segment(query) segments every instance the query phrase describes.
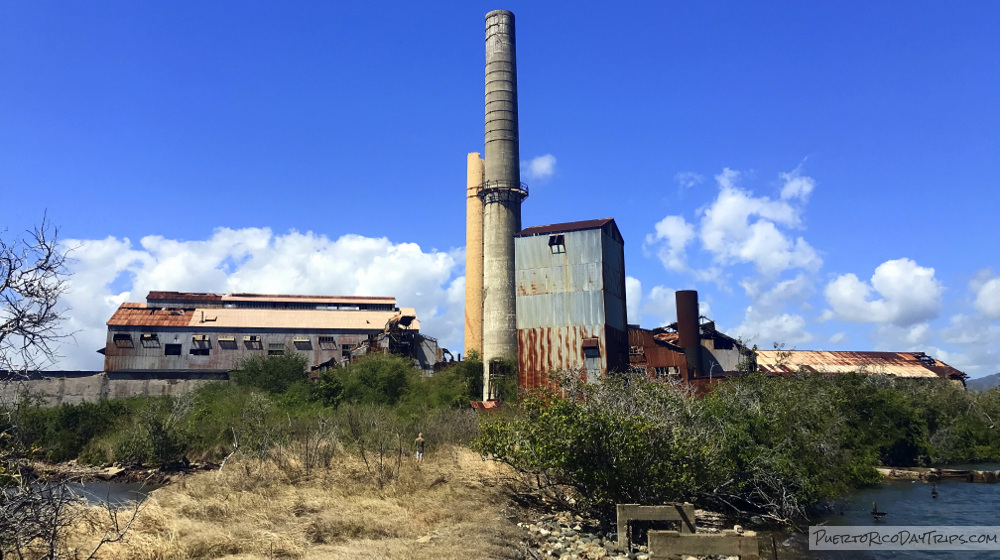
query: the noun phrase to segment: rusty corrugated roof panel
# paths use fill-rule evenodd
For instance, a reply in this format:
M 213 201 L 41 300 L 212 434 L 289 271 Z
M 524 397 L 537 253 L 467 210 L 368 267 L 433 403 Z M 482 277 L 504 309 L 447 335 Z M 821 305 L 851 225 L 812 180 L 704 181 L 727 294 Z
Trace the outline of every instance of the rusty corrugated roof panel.
M 613 218 L 607 218 L 603 219 L 598 219 L 563 223 L 547 225 L 533 226 L 525 229 L 517 233 L 514 237 L 518 237 L 556 233 L 600 228 L 610 223 L 614 222 Z
M 271 294 L 237 293 L 232 293 L 221 296 L 222 301 L 259 301 L 263 300 L 277 302 L 333 303 L 345 302 L 356 303 L 376 303 L 391 304 L 395 305 L 396 301 L 395 297 L 387 296 L 341 296 L 319 295 L 293 295 Z
M 321 303 L 374 303 L 395 305 L 396 301 L 395 297 L 387 296 L 346 296 L 312 295 L 271 294 L 239 293 L 220 294 L 210 293 L 199 293 L 168 291 L 150 291 L 147 296 L 147 301 L 187 301 L 191 302 L 210 301 L 257 301 L 280 302 Z
M 293 309 L 254 309 L 213 308 L 205 310 L 206 323 L 197 322 L 197 316 L 190 326 L 194 327 L 215 328 L 303 329 L 382 330 L 390 319 L 398 314 L 394 311 L 369 311 Z M 415 311 L 409 307 L 399 310 L 404 315 L 415 315 Z M 410 330 L 419 330 L 419 321 L 414 319 L 409 326 Z
M 167 326 L 172 327 L 187 326 L 192 319 L 193 313 L 189 310 L 183 310 L 149 307 L 144 303 L 123 303 L 107 322 L 107 326 Z
M 381 331 L 389 320 L 398 315 L 416 317 L 413 308 L 404 308 L 399 311 L 373 311 L 294 309 L 238 309 L 213 307 L 182 310 L 165 308 L 149 307 L 143 303 L 123 303 L 108 322 L 108 326 L 129 327 L 141 326 L 156 327 L 184 327 L 215 330 L 228 329 L 327 329 Z M 410 330 L 419 330 L 419 322 L 415 317 L 409 326 Z
M 501 402 L 493 400 L 487 401 L 470 401 L 470 405 L 477 411 L 490 411 L 497 410 L 501 408 Z
M 762 350 L 757 352 L 757 364 L 759 369 L 766 373 L 792 373 L 802 370 L 820 373 L 846 373 L 855 372 L 892 375 L 902 377 L 925 377 L 962 378 L 967 377 L 964 373 L 942 362 L 919 352 L 836 351 L 796 351 Z
M 147 301 L 155 301 L 159 300 L 174 301 L 222 301 L 222 295 L 211 293 L 195 293 L 171 291 L 150 291 L 147 296 Z

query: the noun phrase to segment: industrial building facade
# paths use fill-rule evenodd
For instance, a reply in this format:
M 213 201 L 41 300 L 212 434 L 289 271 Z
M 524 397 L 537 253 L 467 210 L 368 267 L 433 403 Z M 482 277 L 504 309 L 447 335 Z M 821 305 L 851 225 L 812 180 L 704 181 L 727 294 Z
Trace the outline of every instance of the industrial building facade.
M 295 352 L 305 355 L 309 366 L 319 368 L 348 362 L 353 354 L 368 351 L 369 347 L 403 353 L 413 357 L 418 366 L 429 372 L 441 356 L 435 339 L 419 335 L 419 322 L 412 308 L 398 308 L 394 297 L 382 297 L 188 293 L 155 291 L 148 294 L 146 302 L 121 304 L 109 321 L 106 347 L 98 351 L 105 355 L 104 371 L 172 371 L 229 372 L 242 357 Z
M 623 372 L 629 367 L 625 296 L 624 241 L 612 218 L 526 228 L 515 236 L 515 257 L 518 382 L 520 387 L 528 389 L 545 385 L 550 371 L 584 371 L 588 381 L 595 382 L 601 376 L 613 371 Z
M 832 375 L 850 373 L 887 375 L 904 378 L 946 379 L 964 385 L 966 374 L 921 352 L 829 351 L 785 350 L 750 350 L 739 341 L 716 330 L 715 323 L 699 316 L 696 290 L 683 290 L 676 293 L 678 322 L 652 330 L 629 324 L 629 363 L 632 371 L 642 373 L 651 378 L 674 379 L 688 383 L 701 392 L 707 391 L 712 384 L 747 371 L 758 371 L 771 376 L 793 375 L 800 372 Z

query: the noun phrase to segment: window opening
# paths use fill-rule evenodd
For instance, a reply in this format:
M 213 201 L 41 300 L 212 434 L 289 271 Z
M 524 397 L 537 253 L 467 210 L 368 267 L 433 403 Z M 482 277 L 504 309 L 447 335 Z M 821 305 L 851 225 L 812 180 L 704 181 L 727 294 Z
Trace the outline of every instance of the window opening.
M 557 234 L 555 235 L 550 235 L 548 243 L 552 254 L 561 254 L 566 252 L 564 234 Z
M 116 347 L 121 348 L 133 348 L 134 346 L 132 339 L 130 334 L 126 333 L 115 333 L 113 336 L 113 342 Z
M 332 336 L 319 336 L 318 341 L 320 348 L 324 350 L 336 350 L 337 346 L 336 337 Z

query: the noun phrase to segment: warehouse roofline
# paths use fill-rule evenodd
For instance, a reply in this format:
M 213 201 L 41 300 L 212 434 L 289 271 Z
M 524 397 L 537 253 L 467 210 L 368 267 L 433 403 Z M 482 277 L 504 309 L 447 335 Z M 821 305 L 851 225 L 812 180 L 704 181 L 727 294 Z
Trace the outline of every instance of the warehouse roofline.
M 525 229 L 515 234 L 515 237 L 523 237 L 555 233 L 562 233 L 582 230 L 603 228 L 606 225 L 615 223 L 613 218 L 606 218 L 602 219 L 598 219 L 570 222 L 546 225 L 534 226 Z M 616 225 L 614 230 L 617 231 Z

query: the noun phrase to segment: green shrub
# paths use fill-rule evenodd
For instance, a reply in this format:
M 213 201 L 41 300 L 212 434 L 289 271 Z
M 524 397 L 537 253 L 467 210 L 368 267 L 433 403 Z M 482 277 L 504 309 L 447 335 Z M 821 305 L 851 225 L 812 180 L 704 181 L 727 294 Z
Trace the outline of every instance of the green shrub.
M 327 405 L 336 407 L 342 403 L 395 406 L 400 403 L 413 387 L 419 382 L 421 375 L 409 358 L 392 354 L 378 354 L 367 355 L 347 366 L 334 368 L 322 372 L 317 390 L 318 397 Z
M 268 355 L 251 355 L 240 360 L 229 374 L 230 380 L 235 384 L 240 386 L 254 388 L 274 394 L 285 393 L 294 384 L 305 381 L 307 361 L 306 357 L 301 354 L 292 352 L 284 354 Z

